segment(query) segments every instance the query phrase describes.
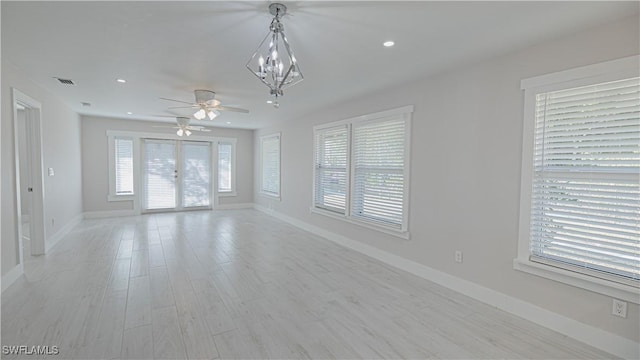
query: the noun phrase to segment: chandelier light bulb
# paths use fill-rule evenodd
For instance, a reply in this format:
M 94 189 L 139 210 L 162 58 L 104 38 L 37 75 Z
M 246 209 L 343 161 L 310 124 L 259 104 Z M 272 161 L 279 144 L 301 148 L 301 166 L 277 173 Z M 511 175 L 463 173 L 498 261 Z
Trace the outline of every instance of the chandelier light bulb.
M 177 130 L 176 134 L 179 136 L 183 136 L 184 132 L 185 131 L 181 128 Z
M 212 110 L 208 112 L 207 115 L 208 116 L 210 120 L 214 120 L 218 115 L 217 113 Z
M 192 134 L 191 131 L 187 130 L 185 130 L 185 132 L 186 136 L 190 136 Z

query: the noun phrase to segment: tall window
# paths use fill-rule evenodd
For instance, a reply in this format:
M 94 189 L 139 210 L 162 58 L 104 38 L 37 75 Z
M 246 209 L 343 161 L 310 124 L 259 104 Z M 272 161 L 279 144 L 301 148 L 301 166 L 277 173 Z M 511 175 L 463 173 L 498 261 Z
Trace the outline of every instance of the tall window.
M 280 134 L 276 134 L 272 135 L 261 137 L 261 193 L 265 195 L 276 197 L 280 197 Z
M 413 107 L 410 106 L 316 127 L 315 136 L 314 208 L 321 213 L 341 215 L 347 220 L 353 220 L 379 228 L 405 234 L 408 229 L 408 203 L 409 139 L 410 119 Z
M 229 141 L 220 141 L 218 144 L 218 192 L 227 195 L 233 195 L 235 192 L 235 142 Z
M 347 184 L 348 133 L 348 128 L 346 124 L 340 126 L 327 128 L 316 131 L 315 142 L 315 185 L 315 207 L 324 209 L 345 215 L 346 206 Z
M 532 173 L 530 181 L 528 247 L 529 261 L 564 269 L 616 283 L 638 286 L 640 278 L 640 78 L 634 77 L 617 80 L 531 93 L 534 127 L 532 132 L 533 150 L 531 155 Z
M 134 138 L 129 136 L 124 136 L 108 134 L 109 190 L 107 198 L 108 201 L 119 201 L 132 200 L 134 196 Z
M 134 193 L 133 184 L 133 139 L 131 138 L 116 137 L 115 140 L 115 191 L 116 195 L 130 195 Z

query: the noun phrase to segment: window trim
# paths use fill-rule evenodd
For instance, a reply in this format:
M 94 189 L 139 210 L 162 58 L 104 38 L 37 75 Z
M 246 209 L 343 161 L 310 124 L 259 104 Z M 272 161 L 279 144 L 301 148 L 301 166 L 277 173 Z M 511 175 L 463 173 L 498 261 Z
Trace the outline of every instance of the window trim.
M 321 124 L 313 127 L 312 183 L 311 202 L 310 212 L 343 221 L 404 239 L 410 239 L 409 222 L 410 177 L 411 159 L 411 130 L 412 116 L 414 109 L 413 105 L 405 106 L 328 123 Z M 403 220 L 400 229 L 384 225 L 378 222 L 368 221 L 363 218 L 351 216 L 353 206 L 352 202 L 354 183 L 352 177 L 354 173 L 353 148 L 353 131 L 354 125 L 367 123 L 383 122 L 399 115 L 405 120 L 405 130 L 404 163 L 403 173 L 405 190 L 403 196 Z M 315 206 L 316 178 L 316 150 L 317 133 L 323 130 L 337 127 L 340 126 L 347 126 L 348 135 L 347 152 L 347 190 L 345 215 Z
M 107 198 L 108 202 L 127 201 L 133 201 L 137 194 L 135 184 L 136 172 L 136 165 L 135 167 L 137 152 L 137 139 L 131 136 L 112 134 L 108 134 L 108 177 L 109 175 L 108 184 L 109 188 Z M 115 144 L 116 138 L 126 138 L 132 140 L 132 151 L 134 166 L 133 164 L 132 180 L 134 185 L 133 193 L 129 194 L 118 194 L 116 191 L 116 173 Z
M 281 132 L 273 133 L 272 134 L 266 135 L 260 137 L 260 185 L 259 194 L 272 199 L 281 200 L 282 176 L 281 178 L 282 162 L 282 143 Z M 278 141 L 278 186 L 277 193 L 272 192 L 264 190 L 263 178 L 264 164 L 264 142 L 275 137 Z
M 221 139 L 216 142 L 216 158 L 217 162 L 216 171 L 216 191 L 219 197 L 232 197 L 237 196 L 236 177 L 236 159 L 237 139 L 232 138 L 230 139 Z M 219 188 L 219 178 L 220 168 L 219 163 L 220 161 L 219 156 L 219 144 L 231 144 L 231 190 L 227 191 L 221 191 Z
M 534 158 L 535 118 L 536 94 L 546 92 L 583 86 L 604 82 L 615 81 L 638 76 L 638 65 L 640 61 L 640 56 L 636 55 L 619 59 L 525 79 L 521 80 L 521 88 L 524 92 L 521 177 L 520 198 L 520 210 L 517 255 L 513 262 L 514 269 L 591 291 L 634 303 L 640 304 L 640 288 L 588 275 L 587 273 L 578 272 L 569 265 L 565 266 L 555 263 L 549 264 L 531 261 L 529 248 L 530 238 L 530 223 L 533 179 L 534 173 Z

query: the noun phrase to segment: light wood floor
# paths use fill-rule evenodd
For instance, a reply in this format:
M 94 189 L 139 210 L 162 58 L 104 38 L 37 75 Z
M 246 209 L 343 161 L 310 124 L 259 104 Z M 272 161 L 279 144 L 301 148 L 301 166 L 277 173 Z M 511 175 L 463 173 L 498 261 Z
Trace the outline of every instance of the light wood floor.
M 45 256 L 30 258 L 25 264 L 26 275 L 2 294 L 2 345 L 57 345 L 60 350 L 59 359 L 133 358 L 181 359 L 246 358 L 529 358 L 547 359 L 608 358 L 612 356 L 586 345 L 339 246 L 253 210 L 234 210 L 163 214 L 101 220 L 86 220 Z

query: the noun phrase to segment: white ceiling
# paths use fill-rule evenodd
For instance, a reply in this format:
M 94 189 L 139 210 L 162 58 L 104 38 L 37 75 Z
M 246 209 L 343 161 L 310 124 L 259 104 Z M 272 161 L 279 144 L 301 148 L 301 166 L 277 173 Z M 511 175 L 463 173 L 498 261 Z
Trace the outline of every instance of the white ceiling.
M 166 114 L 166 107 L 174 105 L 158 98 L 165 97 L 193 101 L 193 89 L 212 89 L 223 104 L 249 109 L 251 114 L 225 113 L 214 121 L 215 125 L 243 128 L 261 128 L 281 119 L 289 119 L 393 85 L 512 51 L 558 36 L 612 21 L 638 13 L 638 2 L 381 2 L 358 1 L 352 2 L 307 1 L 286 2 L 290 14 L 282 21 L 306 80 L 284 92 L 280 109 L 275 109 L 264 102 L 270 98 L 268 90 L 245 68 L 245 64 L 268 30 L 271 17 L 268 13 L 268 2 L 94 2 L 2 2 L 2 56 L 23 70 L 37 83 L 60 97 L 78 113 L 124 118 L 152 120 L 152 114 Z M 77 86 L 61 85 L 54 77 L 73 79 Z M 395 40 L 394 48 L 383 48 L 382 41 Z M 127 84 L 116 83 L 117 78 L 126 78 Z M 82 107 L 81 102 L 90 102 L 92 107 Z

